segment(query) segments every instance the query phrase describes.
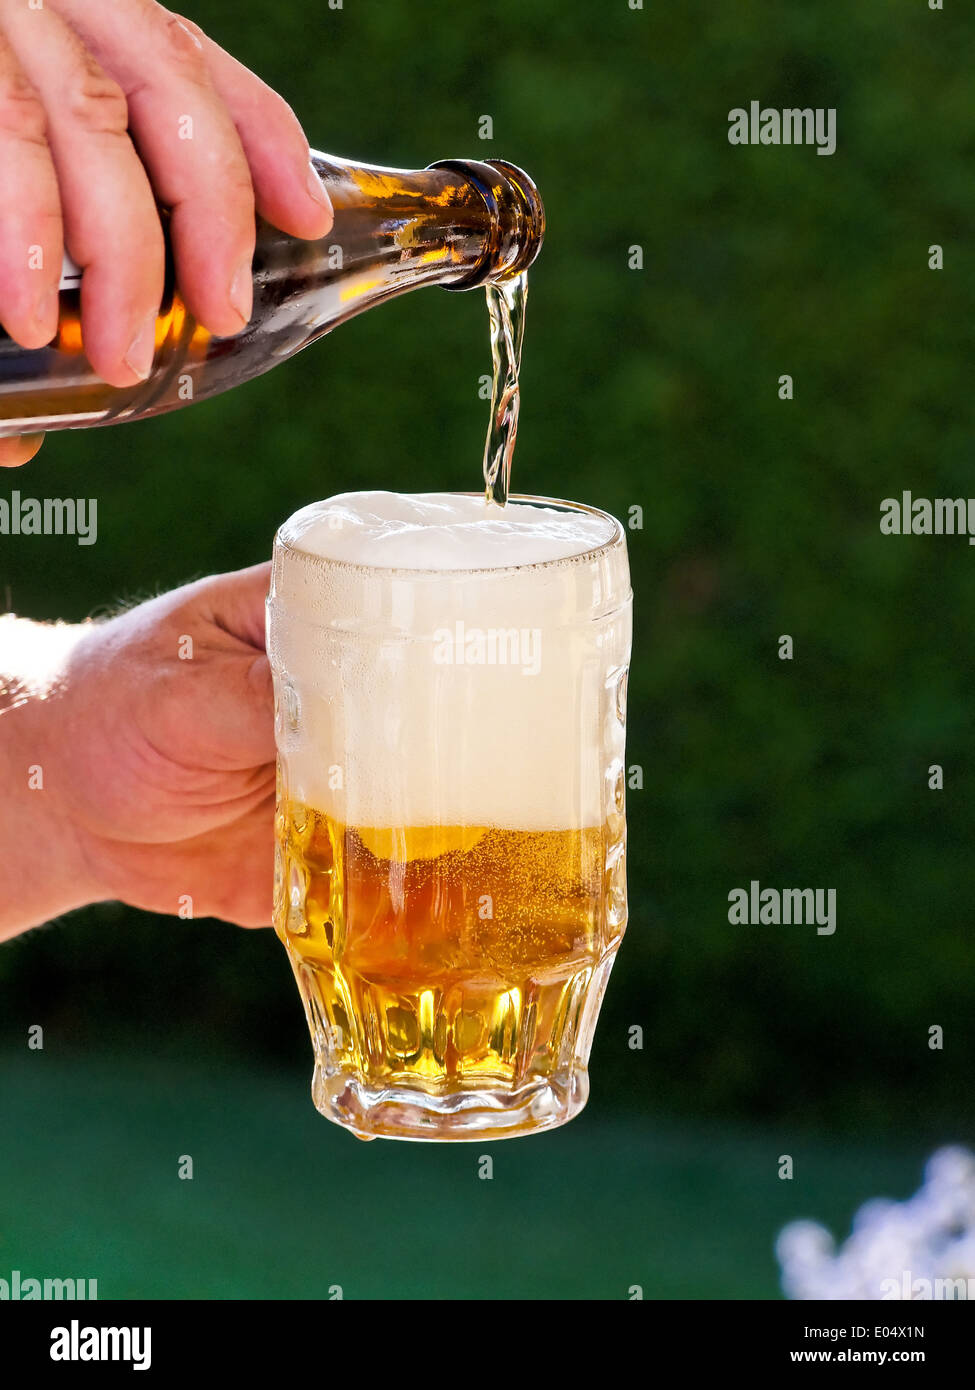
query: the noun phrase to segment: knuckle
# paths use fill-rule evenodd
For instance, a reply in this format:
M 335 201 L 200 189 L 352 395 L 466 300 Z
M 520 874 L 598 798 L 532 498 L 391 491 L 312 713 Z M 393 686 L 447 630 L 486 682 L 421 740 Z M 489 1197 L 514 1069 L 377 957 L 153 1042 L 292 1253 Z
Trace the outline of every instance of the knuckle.
M 170 65 L 176 67 L 192 80 L 203 81 L 207 76 L 204 46 L 205 36 L 201 28 L 191 20 L 158 6 L 160 34 L 164 56 Z
M 67 91 L 66 104 L 71 120 L 89 133 L 125 134 L 128 123 L 128 107 L 125 95 L 120 85 L 111 78 L 93 61 L 85 63 Z
M 47 130 L 46 114 L 38 93 L 25 74 L 18 70 L 3 75 L 0 81 L 0 132 L 21 140 L 39 144 L 45 143 Z
M 223 180 L 222 193 L 230 207 L 234 208 L 242 217 L 253 217 L 255 198 L 253 184 L 249 171 L 245 165 L 243 169 L 234 169 L 225 173 Z
M 174 11 L 166 11 L 168 19 L 183 27 L 191 36 L 197 48 L 202 48 L 207 36 L 199 24 L 191 19 Z

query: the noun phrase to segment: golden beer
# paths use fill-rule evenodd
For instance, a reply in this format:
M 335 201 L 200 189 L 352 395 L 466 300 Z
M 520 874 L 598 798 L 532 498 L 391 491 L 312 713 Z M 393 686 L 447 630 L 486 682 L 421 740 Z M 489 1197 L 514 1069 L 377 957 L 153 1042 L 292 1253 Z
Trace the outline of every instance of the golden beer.
M 586 998 L 594 971 L 619 942 L 624 926 L 622 816 L 612 825 L 580 830 L 529 832 L 482 827 L 350 828 L 307 806 L 286 803 L 279 808 L 275 927 L 289 951 L 312 1032 L 323 1031 L 337 1069 L 350 1069 L 374 1085 L 412 1084 L 448 1095 L 468 1082 L 516 1085 L 538 1076 L 550 1080 L 574 1058 L 581 1029 L 587 1026 Z
M 278 766 L 275 925 L 296 974 L 316 1057 L 311 1095 L 321 1113 L 362 1137 L 452 1140 L 502 1139 L 562 1125 L 582 1110 L 588 1095 L 588 1059 L 599 1008 L 626 922 L 624 779 L 625 702 L 631 599 L 622 526 L 606 514 L 567 503 L 512 498 L 503 508 L 469 495 L 353 493 L 304 508 L 284 525 L 276 537 L 268 609 L 268 649 L 274 681 Z

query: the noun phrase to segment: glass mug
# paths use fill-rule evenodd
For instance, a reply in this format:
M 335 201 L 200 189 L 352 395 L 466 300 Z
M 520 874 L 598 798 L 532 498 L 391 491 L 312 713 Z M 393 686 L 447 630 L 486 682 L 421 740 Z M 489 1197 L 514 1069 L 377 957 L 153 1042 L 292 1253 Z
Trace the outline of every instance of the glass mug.
M 626 922 L 624 738 L 632 602 L 623 527 L 609 515 L 575 503 L 516 497 L 502 510 L 471 494 L 342 494 L 297 512 L 275 536 L 267 619 L 278 755 L 274 923 L 295 971 L 314 1047 L 313 1100 L 320 1112 L 366 1139 L 497 1139 L 553 1128 L 576 1116 L 588 1098 L 587 1064 L 598 1012 Z

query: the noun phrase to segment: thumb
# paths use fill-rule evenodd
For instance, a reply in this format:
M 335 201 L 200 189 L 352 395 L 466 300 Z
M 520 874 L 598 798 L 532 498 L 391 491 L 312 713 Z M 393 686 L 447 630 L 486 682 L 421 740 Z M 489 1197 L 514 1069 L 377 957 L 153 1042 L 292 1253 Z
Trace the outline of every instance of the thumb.
M 271 565 L 269 561 L 245 569 L 214 576 L 199 582 L 195 598 L 203 615 L 224 631 L 239 638 L 260 651 L 265 650 L 265 602 L 269 586 Z
M 209 729 L 209 742 L 217 752 L 224 768 L 233 771 L 261 767 L 274 761 L 276 754 L 274 732 L 272 681 L 268 658 L 263 654 L 234 653 L 221 659 L 218 667 L 214 667 L 205 716 Z

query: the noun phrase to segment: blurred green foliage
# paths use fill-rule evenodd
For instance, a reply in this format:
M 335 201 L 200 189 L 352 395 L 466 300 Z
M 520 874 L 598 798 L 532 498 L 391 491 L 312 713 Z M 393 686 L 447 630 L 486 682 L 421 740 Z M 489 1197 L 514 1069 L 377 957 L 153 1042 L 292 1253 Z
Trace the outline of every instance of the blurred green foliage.
M 318 1116 L 303 1087 L 258 1065 L 224 1067 L 210 1058 L 179 1068 L 142 1057 L 56 1056 L 53 1049 L 2 1061 L 3 1125 L 0 1129 L 0 1273 L 97 1278 L 99 1298 L 325 1299 L 336 1282 L 347 1299 L 623 1299 L 639 1283 L 645 1298 L 774 1298 L 779 1291 L 773 1241 L 782 1224 L 798 1215 L 823 1221 L 842 1239 L 859 1204 L 879 1194 L 904 1199 L 918 1186 L 921 1165 L 917 1142 L 836 1145 L 784 1127 L 679 1126 L 655 1117 L 615 1117 L 605 1097 L 594 1096 L 584 1120 L 522 1143 L 495 1145 L 492 1181 L 478 1180 L 479 1146 L 360 1142 Z M 786 1145 L 796 1160 L 794 1181 L 779 1182 L 774 1158 Z M 179 1154 L 193 1156 L 193 1181 L 176 1179 Z
M 292 101 L 314 145 L 337 154 L 412 168 L 446 156 L 506 156 L 532 173 L 546 202 L 550 234 L 531 278 L 516 489 L 644 512 L 644 527 L 629 534 L 636 608 L 627 759 L 644 767 L 644 790 L 629 793 L 631 921 L 593 1049 L 593 1090 L 611 1110 L 807 1120 L 839 1132 L 891 1128 L 944 1138 L 971 1134 L 970 1060 L 975 1053 L 969 916 L 973 757 L 975 557 L 962 538 L 881 537 L 878 505 L 887 495 L 968 496 L 972 487 L 975 139 L 970 69 L 975 17 L 960 4 L 934 14 L 919 0 L 646 4 L 504 0 L 431 11 L 408 0 L 346 0 L 345 6 L 198 0 L 191 17 Z M 99 540 L 89 549 L 63 538 L 2 540 L 0 579 L 22 615 L 79 619 L 105 605 L 268 557 L 276 524 L 306 501 L 353 488 L 469 489 L 477 485 L 487 410 L 476 389 L 489 357 L 484 297 L 419 292 L 366 315 L 271 374 L 220 399 L 147 424 L 54 436 L 12 485 L 42 496 L 98 496 Z M 284 953 L 272 934 L 158 918 L 110 905 L 18 940 L 0 952 L 7 1046 L 40 1017 L 76 1045 L 310 1063 L 310 1045 Z M 838 151 L 728 145 L 727 112 L 754 98 L 769 106 L 836 107 Z M 764 885 L 837 888 L 838 929 L 729 926 L 727 893 L 755 878 Z M 928 245 L 945 245 L 945 270 L 928 270 Z M 927 789 L 930 763 L 944 764 L 945 790 Z M 795 377 L 795 400 L 778 400 L 780 374 Z M 927 1049 L 929 1025 L 945 1028 L 944 1051 Z M 777 659 L 781 633 L 794 636 L 795 660 Z M 625 1045 L 631 1023 L 644 1026 L 644 1051 Z M 478 141 L 478 118 L 493 115 L 495 140 Z M 643 246 L 644 270 L 628 269 L 630 246 Z M 38 872 L 58 845 L 38 844 Z

